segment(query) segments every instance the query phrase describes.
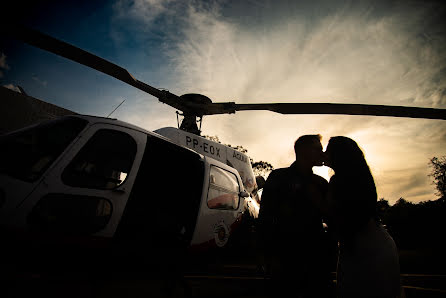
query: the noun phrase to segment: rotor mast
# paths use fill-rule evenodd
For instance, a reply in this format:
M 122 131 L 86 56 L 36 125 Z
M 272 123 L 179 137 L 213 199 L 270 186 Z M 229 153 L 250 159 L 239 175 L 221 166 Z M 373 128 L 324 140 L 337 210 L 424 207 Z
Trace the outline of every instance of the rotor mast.
M 183 109 L 183 114 L 179 114 L 184 117 L 179 127 L 181 129 L 194 134 L 200 135 L 201 131 L 201 127 L 203 116 L 206 114 L 202 107 L 208 105 L 212 105 L 212 101 L 206 96 L 199 94 L 191 93 L 189 94 L 185 94 L 180 96 L 180 102 L 185 106 L 190 107 L 187 109 Z M 197 122 L 201 125 L 198 127 Z M 198 108 L 194 108 L 195 105 Z
M 196 115 L 183 113 L 184 114 L 182 114 L 177 111 L 177 115 L 180 115 L 184 117 L 180 125 L 178 117 L 177 120 L 179 129 L 195 134 L 199 136 L 201 135 L 201 130 L 202 118 L 204 117 L 197 117 Z M 199 123 L 199 126 L 196 124 Z

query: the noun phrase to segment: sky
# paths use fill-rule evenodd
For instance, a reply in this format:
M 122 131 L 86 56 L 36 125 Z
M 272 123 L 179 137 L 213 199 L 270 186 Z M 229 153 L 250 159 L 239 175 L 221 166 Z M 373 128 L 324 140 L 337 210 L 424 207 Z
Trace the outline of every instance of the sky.
M 235 1 L 126 0 L 109 1 L 41 1 L 27 7 L 16 1 L 2 11 L 8 16 L 1 26 L 6 32 L 13 22 L 21 23 L 79 47 L 125 68 L 136 78 L 155 87 L 167 89 L 174 94 L 201 93 L 218 102 L 234 101 L 238 103 L 287 102 L 317 102 L 379 104 L 446 108 L 446 5 L 439 1 L 280 1 L 257 0 Z M 446 155 L 446 121 L 387 117 L 327 115 L 283 115 L 265 111 L 245 111 L 230 115 L 208 116 L 203 119 L 202 134 L 216 136 L 224 143 L 243 146 L 255 161 L 268 161 L 276 168 L 289 166 L 294 160 L 293 143 L 299 135 L 320 133 L 324 148 L 332 136 L 344 135 L 354 139 L 363 150 L 377 185 L 378 197 L 394 203 L 401 197 L 414 202 L 437 199 L 436 191 L 430 174 L 429 159 Z M 158 102 L 156 98 L 94 70 L 16 41 L 2 33 L 0 40 L 0 84 L 13 89 L 20 86 L 30 95 L 82 114 L 106 116 L 121 102 L 126 100 L 112 116 L 150 130 L 168 126 L 177 126 L 175 109 Z M 328 168 L 314 169 L 328 179 Z

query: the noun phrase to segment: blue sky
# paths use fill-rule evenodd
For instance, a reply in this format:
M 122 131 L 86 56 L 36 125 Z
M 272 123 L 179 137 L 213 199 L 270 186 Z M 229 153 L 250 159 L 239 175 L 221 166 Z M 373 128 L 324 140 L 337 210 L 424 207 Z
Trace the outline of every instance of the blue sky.
M 236 1 L 117 0 L 110 1 L 43 1 L 28 7 L 15 3 L 5 9 L 13 19 L 100 56 L 125 68 L 137 78 L 155 87 L 168 89 L 178 95 L 191 92 L 205 94 L 215 101 L 235 101 L 239 103 L 270 102 L 342 102 L 446 108 L 446 8 L 440 1 Z M 244 146 L 255 160 L 267 160 L 277 167 L 288 166 L 293 160 L 292 144 L 300 134 L 321 133 L 325 146 L 330 136 L 345 135 L 354 138 L 363 149 L 376 180 L 379 196 L 394 202 L 401 197 L 414 201 L 435 199 L 435 190 L 429 177 L 429 158 L 446 154 L 446 121 L 411 119 L 395 119 L 384 117 L 311 115 L 287 116 L 266 112 L 240 112 L 234 115 L 204 117 L 203 134 L 218 135 L 223 142 Z M 75 63 L 2 36 L 0 40 L 0 83 L 4 86 L 21 86 L 30 95 L 81 113 L 105 116 L 125 98 L 125 103 L 112 116 L 152 130 L 165 126 L 176 126 L 175 110 L 158 102 L 155 98 L 107 76 Z

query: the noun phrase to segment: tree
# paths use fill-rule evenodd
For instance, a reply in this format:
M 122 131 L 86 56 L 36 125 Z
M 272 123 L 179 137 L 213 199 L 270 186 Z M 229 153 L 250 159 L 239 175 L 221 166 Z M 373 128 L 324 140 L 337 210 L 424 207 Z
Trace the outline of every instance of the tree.
M 221 143 L 221 141 L 220 141 L 218 136 L 214 136 L 204 135 L 203 137 L 214 142 Z
M 436 188 L 438 192 L 437 194 L 442 198 L 446 198 L 446 156 L 439 157 L 441 158 L 434 157 L 431 159 L 429 165 L 432 169 L 430 176 L 434 179 L 433 183 L 436 184 Z
M 266 179 L 269 174 L 274 168 L 269 162 L 263 161 L 259 161 L 257 162 L 252 162 L 252 167 L 254 174 L 254 176 L 261 176 Z
M 387 220 L 386 216 L 388 211 L 390 207 L 389 203 L 386 199 L 382 198 L 380 198 L 377 202 L 376 207 L 377 210 L 377 214 L 381 220 L 385 221 Z
M 242 153 L 246 154 L 249 151 L 246 149 L 242 146 L 241 145 L 233 146 L 229 144 L 223 144 L 224 145 L 232 148 Z M 214 142 L 216 142 L 222 144 L 222 143 L 219 139 L 219 137 L 218 136 L 214 136 L 204 135 L 203 137 Z
M 270 172 L 274 169 L 272 165 L 268 162 L 264 161 L 260 161 L 254 162 L 252 158 L 249 157 L 253 171 L 255 177 L 260 176 L 266 179 Z M 233 146 L 229 144 L 222 144 L 224 145 L 234 149 L 244 154 L 247 154 L 248 150 L 242 146 L 241 145 Z M 221 144 L 221 141 L 220 141 L 218 136 L 212 136 L 204 135 L 206 136 L 202 136 L 207 139 Z

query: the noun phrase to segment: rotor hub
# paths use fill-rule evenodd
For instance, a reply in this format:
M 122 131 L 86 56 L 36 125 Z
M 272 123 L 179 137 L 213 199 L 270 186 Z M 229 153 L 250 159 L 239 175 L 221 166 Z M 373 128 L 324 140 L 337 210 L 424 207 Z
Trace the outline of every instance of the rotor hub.
M 202 119 L 204 113 L 200 107 L 205 105 L 212 104 L 211 99 L 206 96 L 200 94 L 191 93 L 185 94 L 180 96 L 180 98 L 188 108 L 183 111 L 183 115 L 184 117 L 179 128 L 181 129 L 200 136 L 201 131 L 201 127 Z M 196 124 L 199 123 L 200 127 Z

